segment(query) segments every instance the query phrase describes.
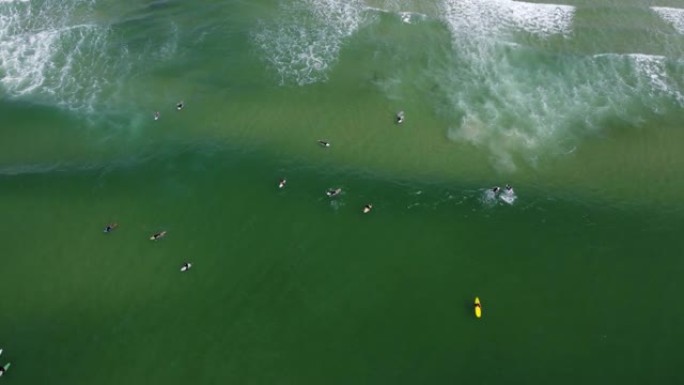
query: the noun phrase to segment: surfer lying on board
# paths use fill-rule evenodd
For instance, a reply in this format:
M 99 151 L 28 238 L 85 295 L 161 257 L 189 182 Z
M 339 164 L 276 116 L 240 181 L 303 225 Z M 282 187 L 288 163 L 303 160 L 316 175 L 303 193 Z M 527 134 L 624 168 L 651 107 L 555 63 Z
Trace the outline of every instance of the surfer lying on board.
M 182 110 L 184 107 L 184 101 L 180 100 L 182 101 L 178 102 L 176 106 L 178 111 Z
M 0 376 L 1 376 L 9 369 L 10 365 L 10 363 L 5 364 L 4 366 L 0 367 Z
M 180 271 L 183 272 L 187 271 L 188 270 L 192 267 L 192 264 L 187 262 L 183 264 L 182 265 Z
M 338 195 L 342 192 L 342 189 L 340 188 L 336 188 L 338 189 L 328 189 L 330 190 L 326 191 L 326 195 L 329 197 L 334 197 Z
M 109 233 L 118 227 L 118 224 L 116 223 L 111 223 L 106 226 L 103 231 L 105 233 Z
M 284 188 L 287 182 L 287 180 L 285 179 L 281 179 L 278 186 L 280 189 Z
M 396 115 L 396 120 L 397 124 L 400 124 L 404 122 L 404 111 L 399 111 Z
M 326 141 L 322 140 L 318 140 L 318 143 L 323 147 L 330 147 L 330 143 Z
M 166 231 L 161 231 L 161 232 L 153 234 L 149 239 L 155 241 L 162 238 L 166 235 Z
M 372 204 L 366 204 L 363 208 L 363 213 L 366 214 L 364 213 L 369 213 L 372 209 Z
M 160 112 L 158 111 L 157 110 L 154 114 L 154 120 L 156 120 L 154 121 L 159 120 L 160 116 Z

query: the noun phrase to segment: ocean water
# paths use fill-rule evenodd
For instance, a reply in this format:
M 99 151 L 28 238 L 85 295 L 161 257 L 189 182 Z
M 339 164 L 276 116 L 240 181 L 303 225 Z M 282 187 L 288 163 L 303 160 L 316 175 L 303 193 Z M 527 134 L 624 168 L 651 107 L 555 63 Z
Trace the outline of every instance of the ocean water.
M 16 384 L 227 383 L 270 384 L 427 383 L 527 384 L 682 383 L 678 367 L 684 315 L 681 293 L 684 172 L 684 0 L 565 0 L 555 4 L 506 0 L 258 0 L 248 1 L 0 0 L 0 294 L 0 363 L 13 362 L 3 379 Z M 483 300 L 483 319 L 473 318 L 473 297 Z M 494 194 L 490 188 L 509 183 L 515 192 Z M 148 237 L 164 229 L 168 236 L 154 243 Z M 342 188 L 340 196 L 326 197 L 326 189 Z M 111 234 L 102 234 L 104 225 L 120 224 Z M 396 112 L 405 111 L 405 123 L 395 124 Z M 186 274 L 178 271 L 184 261 L 194 265 Z M 360 211 L 368 202 L 374 207 L 368 215 Z

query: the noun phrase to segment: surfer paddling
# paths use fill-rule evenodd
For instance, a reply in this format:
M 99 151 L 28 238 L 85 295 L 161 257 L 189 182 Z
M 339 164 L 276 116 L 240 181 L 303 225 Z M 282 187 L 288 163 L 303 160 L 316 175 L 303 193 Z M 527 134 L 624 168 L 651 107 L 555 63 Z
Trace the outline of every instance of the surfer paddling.
M 118 226 L 118 224 L 116 223 L 111 223 L 106 226 L 103 231 L 105 233 L 109 233 L 116 229 Z
M 279 181 L 278 188 L 280 189 L 284 188 L 287 182 L 287 180 L 283 178 Z
M 156 233 L 151 236 L 150 239 L 151 240 L 155 241 L 160 239 L 164 237 L 166 235 L 166 231 L 163 231 Z
M 154 119 L 155 121 L 159 120 L 160 116 L 160 112 L 158 111 L 157 110 L 154 114 Z
M 9 368 L 11 364 L 12 363 L 8 363 L 1 367 L 0 368 L 0 376 L 2 376 Z
M 334 197 L 338 195 L 342 192 L 342 190 L 341 188 L 338 188 L 334 189 L 330 189 L 326 191 L 326 195 L 329 197 Z
M 187 262 L 183 264 L 182 265 L 180 271 L 183 272 L 185 272 L 189 270 L 192 266 L 192 264 L 188 262 Z
M 395 115 L 396 123 L 399 124 L 400 124 L 404 122 L 405 115 L 404 111 L 400 111 Z
M 372 209 L 373 208 L 372 204 L 368 203 L 370 204 L 366 204 L 363 208 L 363 211 L 362 211 L 364 214 L 369 213 Z
M 179 111 L 183 109 L 184 107 L 184 101 L 180 100 L 182 101 L 179 101 L 176 105 L 177 110 Z
M 326 141 L 322 140 L 318 140 L 319 145 L 321 145 L 321 146 L 326 148 L 330 147 L 330 143 Z

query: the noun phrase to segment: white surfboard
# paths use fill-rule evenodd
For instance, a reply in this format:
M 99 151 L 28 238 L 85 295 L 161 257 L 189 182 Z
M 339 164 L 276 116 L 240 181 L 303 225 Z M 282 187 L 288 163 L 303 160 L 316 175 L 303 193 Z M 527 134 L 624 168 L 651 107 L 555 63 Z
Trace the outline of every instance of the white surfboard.
M 506 192 L 500 194 L 500 199 L 511 206 L 514 203 L 517 198 L 517 197 L 513 191 L 504 191 Z

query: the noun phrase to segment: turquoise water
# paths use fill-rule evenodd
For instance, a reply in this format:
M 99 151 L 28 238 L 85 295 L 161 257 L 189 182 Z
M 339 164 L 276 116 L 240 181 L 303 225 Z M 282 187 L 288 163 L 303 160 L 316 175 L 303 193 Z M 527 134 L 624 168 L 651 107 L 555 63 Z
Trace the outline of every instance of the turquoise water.
M 684 158 L 679 148 L 682 141 L 684 2 L 570 1 L 555 5 L 497 0 L 382 1 L 378 0 L 208 1 L 44 1 L 0 1 L 0 233 L 1 239 L 0 363 L 13 362 L 3 380 L 19 384 L 130 383 L 528 383 L 677 383 L 683 302 L 680 298 L 682 205 Z M 509 204 L 488 189 L 511 182 L 517 198 Z M 483 319 L 474 319 L 471 303 L 476 295 L 483 301 Z M 169 235 L 156 243 L 147 239 L 161 229 Z M 404 124 L 394 124 L 394 115 L 402 109 L 407 114 Z M 120 227 L 106 236 L 101 229 L 113 221 Z M 341 187 L 341 196 L 329 199 L 324 191 Z M 194 265 L 187 274 L 177 271 L 186 260 Z M 371 214 L 360 213 L 366 203 L 374 204 Z M 331 141 L 330 149 L 316 145 L 320 139 Z

